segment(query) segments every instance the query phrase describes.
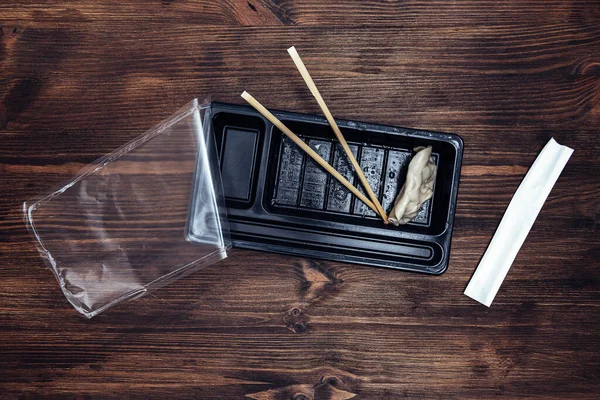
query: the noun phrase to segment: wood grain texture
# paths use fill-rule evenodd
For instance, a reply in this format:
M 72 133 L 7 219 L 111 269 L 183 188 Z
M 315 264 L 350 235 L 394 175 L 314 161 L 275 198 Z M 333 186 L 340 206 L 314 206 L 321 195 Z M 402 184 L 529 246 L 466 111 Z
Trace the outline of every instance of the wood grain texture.
M 161 0 L 78 2 L 8 0 L 0 4 L 0 304 L 0 389 L 4 398 L 47 398 L 376 399 L 598 398 L 600 394 L 600 241 L 598 237 L 600 198 L 600 4 L 596 1 L 385 1 Z M 61 183 L 90 162 L 121 145 L 169 115 L 192 98 L 210 95 L 216 100 L 240 103 L 239 93 L 247 89 L 273 108 L 315 113 L 320 111 L 284 49 L 296 45 L 335 117 L 459 133 L 466 147 L 449 270 L 437 277 L 237 250 L 226 260 L 137 301 L 124 304 L 90 321 L 81 320 L 63 297 L 51 273 L 45 269 L 22 222 L 21 203 Z M 519 182 L 550 136 L 576 150 L 552 192 L 491 308 L 487 309 L 462 294 Z

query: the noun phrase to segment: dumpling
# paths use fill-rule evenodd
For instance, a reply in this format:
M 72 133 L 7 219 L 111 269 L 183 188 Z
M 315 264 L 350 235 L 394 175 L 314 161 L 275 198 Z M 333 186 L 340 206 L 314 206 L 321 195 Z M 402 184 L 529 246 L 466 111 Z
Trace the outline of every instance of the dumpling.
M 437 172 L 437 168 L 431 156 L 432 150 L 432 146 L 415 148 L 416 153 L 409 164 L 405 183 L 396 199 L 393 207 L 389 215 L 389 221 L 396 226 L 406 224 L 416 217 L 421 204 L 431 198 L 433 194 L 433 188 Z

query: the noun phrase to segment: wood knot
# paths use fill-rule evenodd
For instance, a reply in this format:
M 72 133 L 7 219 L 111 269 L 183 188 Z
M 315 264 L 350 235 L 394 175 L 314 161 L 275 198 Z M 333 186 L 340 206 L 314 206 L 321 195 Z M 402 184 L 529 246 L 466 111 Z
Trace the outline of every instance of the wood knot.
M 326 298 L 337 294 L 343 284 L 343 280 L 337 276 L 334 271 L 315 261 L 303 260 L 295 266 L 299 278 L 301 282 L 300 290 L 302 298 L 306 301 L 310 302 Z
M 312 400 L 307 395 L 300 393 L 296 393 L 298 394 L 294 394 L 291 398 L 293 399 L 291 400 Z
M 317 369 L 307 370 L 300 370 L 293 375 L 277 376 L 273 377 L 275 382 L 286 382 L 286 386 L 282 386 L 268 389 L 264 391 L 244 395 L 248 398 L 259 400 L 292 399 L 301 400 L 316 400 L 320 399 L 343 400 L 353 399 L 358 395 L 361 378 L 348 372 L 330 367 L 322 367 Z
M 583 76 L 596 76 L 600 75 L 600 62 L 589 58 L 579 61 L 573 68 L 570 75 Z
M 323 384 L 327 384 L 335 387 L 339 387 L 343 385 L 343 380 L 340 378 L 336 376 L 332 375 L 323 375 L 321 378 L 321 383 Z
M 309 317 L 299 308 L 295 307 L 290 310 L 284 315 L 283 320 L 285 324 L 288 329 L 295 333 L 303 333 L 307 331 L 308 327 L 308 323 Z
M 19 28 L 15 27 L 0 27 L 0 34 L 5 37 L 10 38 L 17 36 L 19 32 Z

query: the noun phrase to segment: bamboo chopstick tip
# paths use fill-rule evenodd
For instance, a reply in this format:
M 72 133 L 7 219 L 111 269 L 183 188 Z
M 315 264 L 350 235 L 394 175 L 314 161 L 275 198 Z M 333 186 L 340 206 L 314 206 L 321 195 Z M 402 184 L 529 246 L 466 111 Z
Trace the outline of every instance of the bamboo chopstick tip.
M 291 46 L 291 47 L 287 49 L 288 53 L 292 56 L 296 55 L 297 56 L 298 54 L 296 49 L 295 46 Z
M 242 92 L 241 97 L 247 100 L 250 96 L 251 97 L 249 93 L 247 91 L 243 91 L 243 94 Z

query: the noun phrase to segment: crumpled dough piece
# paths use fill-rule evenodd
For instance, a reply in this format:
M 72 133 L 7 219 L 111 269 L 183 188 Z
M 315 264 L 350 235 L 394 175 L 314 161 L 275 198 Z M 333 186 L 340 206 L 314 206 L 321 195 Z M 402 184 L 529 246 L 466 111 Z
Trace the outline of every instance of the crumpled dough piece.
M 433 188 L 437 172 L 437 168 L 431 156 L 432 150 L 432 146 L 425 147 L 418 147 L 414 149 L 417 152 L 412 159 L 409 164 L 405 183 L 396 199 L 392 210 L 389 215 L 389 221 L 396 226 L 406 224 L 416 217 L 421 204 L 431 198 L 433 194 Z

